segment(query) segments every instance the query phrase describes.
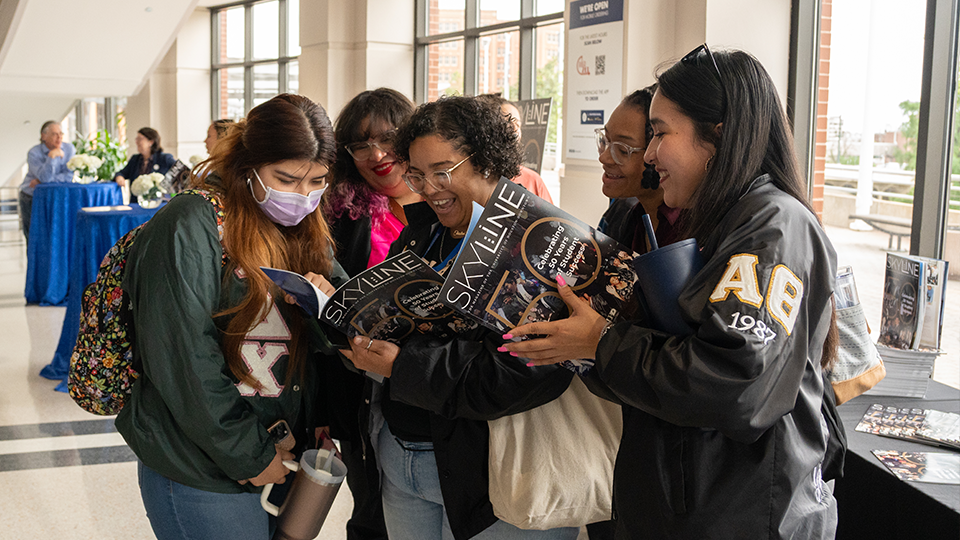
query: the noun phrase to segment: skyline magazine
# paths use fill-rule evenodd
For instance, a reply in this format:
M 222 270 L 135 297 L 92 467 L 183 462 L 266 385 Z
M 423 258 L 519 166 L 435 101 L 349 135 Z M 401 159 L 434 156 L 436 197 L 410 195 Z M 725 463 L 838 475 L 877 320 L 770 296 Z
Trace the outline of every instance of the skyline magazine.
M 508 179 L 502 178 L 494 190 L 477 223 L 468 233 L 467 241 L 440 289 L 440 300 L 473 318 L 495 332 L 503 333 L 521 324 L 561 319 L 568 315 L 568 310 L 557 289 L 556 276 L 561 272 L 577 296 L 586 299 L 608 322 L 629 319 L 637 314 L 640 305 L 634 295 L 637 277 L 632 264 L 635 253 L 559 208 L 541 199 Z M 592 360 L 563 362 L 568 369 L 582 373 L 590 369 Z

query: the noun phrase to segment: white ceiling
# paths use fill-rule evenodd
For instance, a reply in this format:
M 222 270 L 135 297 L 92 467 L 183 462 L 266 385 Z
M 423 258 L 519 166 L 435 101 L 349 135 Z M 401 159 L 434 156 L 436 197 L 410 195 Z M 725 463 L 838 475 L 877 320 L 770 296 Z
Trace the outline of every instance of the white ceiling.
M 130 96 L 138 92 L 175 39 L 187 17 L 199 5 L 197 0 L 3 0 L 0 4 L 0 127 L 0 185 L 11 176 L 17 176 L 28 149 L 38 142 L 40 127 L 45 120 L 62 118 L 77 99 L 85 97 Z M 213 5 L 222 1 L 199 1 L 202 6 Z

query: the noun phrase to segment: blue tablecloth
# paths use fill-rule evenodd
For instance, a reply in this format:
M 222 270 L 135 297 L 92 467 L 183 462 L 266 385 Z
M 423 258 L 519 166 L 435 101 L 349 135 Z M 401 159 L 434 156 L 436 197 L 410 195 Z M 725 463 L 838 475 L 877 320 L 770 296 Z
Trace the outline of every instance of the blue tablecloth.
M 73 245 L 66 313 L 58 346 L 52 362 L 41 370 L 41 376 L 56 380 L 65 380 L 68 372 L 70 357 L 77 338 L 79 326 L 81 296 L 84 288 L 95 280 L 99 266 L 107 252 L 123 235 L 151 218 L 159 209 L 144 209 L 133 203 L 130 210 L 90 211 L 80 210 L 76 215 L 75 241 Z M 66 391 L 66 385 L 62 382 L 56 390 Z
M 30 233 L 27 252 L 28 258 L 25 293 L 27 303 L 45 305 L 64 305 L 67 297 L 72 247 L 75 239 L 74 230 L 77 212 L 83 207 L 120 205 L 122 201 L 120 188 L 113 182 L 86 184 L 65 183 L 59 184 L 42 184 L 36 187 L 33 200 Z

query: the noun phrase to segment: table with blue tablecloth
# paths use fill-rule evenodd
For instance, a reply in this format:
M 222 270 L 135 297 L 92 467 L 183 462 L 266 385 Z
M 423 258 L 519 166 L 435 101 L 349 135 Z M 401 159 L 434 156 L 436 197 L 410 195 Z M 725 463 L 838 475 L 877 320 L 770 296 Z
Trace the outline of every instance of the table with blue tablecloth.
M 75 227 L 77 212 L 84 207 L 120 205 L 122 201 L 121 189 L 114 182 L 85 184 L 69 183 L 41 184 L 36 187 L 33 197 L 31 223 L 27 253 L 28 257 L 25 291 L 26 303 L 53 306 L 65 305 L 67 298 L 72 249 L 75 239 Z
M 95 280 L 99 266 L 107 252 L 124 234 L 149 220 L 159 209 L 143 209 L 133 203 L 127 210 L 100 208 L 79 211 L 76 215 L 76 237 L 73 245 L 66 313 L 57 350 L 51 363 L 42 369 L 41 375 L 47 378 L 57 380 L 65 380 L 68 372 L 70 357 L 77 338 L 81 308 L 81 299 L 84 288 Z M 66 385 L 62 382 L 56 390 L 66 391 Z

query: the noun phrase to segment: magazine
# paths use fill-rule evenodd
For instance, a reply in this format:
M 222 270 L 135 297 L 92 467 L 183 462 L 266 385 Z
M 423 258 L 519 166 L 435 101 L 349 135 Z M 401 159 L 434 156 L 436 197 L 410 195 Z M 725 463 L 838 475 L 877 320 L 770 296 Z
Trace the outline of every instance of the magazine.
M 947 484 L 960 484 L 960 454 L 948 453 L 906 452 L 879 450 L 873 450 L 872 453 L 896 476 L 902 480 L 928 483 Z
M 948 265 L 946 261 L 921 257 L 887 253 L 880 335 L 877 343 L 893 348 L 904 349 L 939 349 L 945 302 L 944 298 Z
M 308 313 L 340 330 L 350 339 L 357 335 L 398 343 L 415 333 L 444 337 L 476 328 L 477 324 L 436 300 L 443 278 L 413 252 L 403 252 L 363 272 L 342 285 L 328 298 L 303 276 L 281 270 L 263 268 L 264 272 L 284 290 L 295 297 L 298 304 Z
M 960 415 L 931 409 L 886 407 L 880 404 L 872 404 L 855 429 L 857 431 L 949 448 L 960 449 Z
M 161 182 L 161 184 L 165 190 L 168 196 L 178 193 L 187 187 L 189 178 L 191 171 L 190 167 L 182 161 L 178 159 L 174 164 L 167 172 Z
M 577 295 L 588 300 L 594 309 L 609 321 L 633 317 L 640 307 L 633 293 L 637 276 L 632 264 L 635 254 L 629 249 L 509 180 L 501 179 L 474 227 L 467 234 L 467 240 L 440 291 L 441 301 L 472 317 L 495 332 L 503 333 L 516 326 L 531 322 L 555 320 L 567 316 L 567 307 L 557 291 L 556 276 L 561 273 Z M 586 370 L 593 362 L 566 364 L 569 369 Z

